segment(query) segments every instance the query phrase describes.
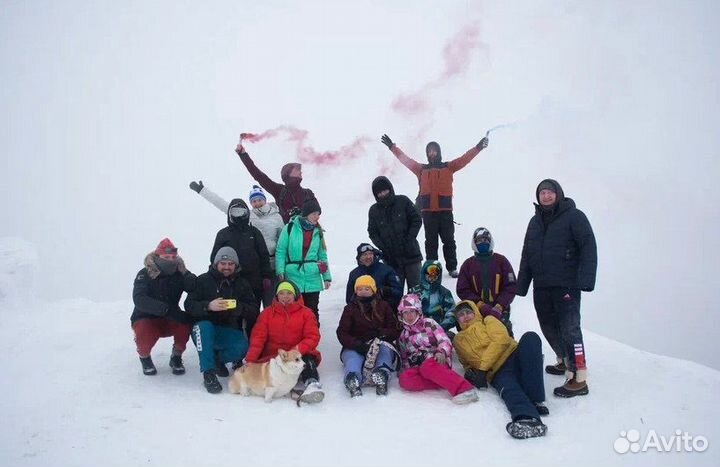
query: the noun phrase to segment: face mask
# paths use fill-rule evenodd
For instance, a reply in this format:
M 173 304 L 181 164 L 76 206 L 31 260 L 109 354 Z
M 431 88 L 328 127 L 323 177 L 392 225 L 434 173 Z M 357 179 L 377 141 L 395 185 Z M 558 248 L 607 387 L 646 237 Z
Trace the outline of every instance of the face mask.
M 169 275 L 174 274 L 177 270 L 177 262 L 175 261 L 168 260 L 158 257 L 156 257 L 154 261 L 157 266 L 162 274 Z
M 488 254 L 490 250 L 490 243 L 486 243 L 482 242 L 484 243 L 476 244 L 477 252 L 480 254 Z
M 371 302 L 374 298 L 374 296 L 370 296 L 368 297 L 357 297 L 360 302 L 366 304 Z

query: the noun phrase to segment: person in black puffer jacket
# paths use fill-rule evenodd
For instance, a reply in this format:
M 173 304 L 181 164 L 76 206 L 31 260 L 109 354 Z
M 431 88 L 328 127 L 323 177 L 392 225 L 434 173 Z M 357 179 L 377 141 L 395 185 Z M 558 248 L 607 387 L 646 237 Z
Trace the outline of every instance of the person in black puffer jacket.
M 263 291 L 269 291 L 273 288 L 272 281 L 273 273 L 269 260 L 270 256 L 262 233 L 255 227 L 249 224 L 250 212 L 248 207 L 243 199 L 233 199 L 228 206 L 227 217 L 228 226 L 218 231 L 210 256 L 210 263 L 212 264 L 219 249 L 224 246 L 232 247 L 237 254 L 239 262 L 237 271 L 250 285 L 256 298 L 258 307 L 263 296 Z
M 398 273 L 401 289 L 406 281 L 409 289 L 418 285 L 419 281 L 422 256 L 417 238 L 422 222 L 420 214 L 412 201 L 404 195 L 396 195 L 392 184 L 387 177 L 379 176 L 372 183 L 372 192 L 377 202 L 370 207 L 368 215 L 368 232 L 372 241 L 383 253 L 385 263 L 392 267 Z
M 174 341 L 170 360 L 170 364 L 173 374 L 180 375 L 186 373 L 181 356 L 185 349 L 191 331 L 190 318 L 179 308 L 179 301 L 182 293 L 191 291 L 195 286 L 196 276 L 187 270 L 182 259 L 177 253 L 177 249 L 170 239 L 166 238 L 159 243 L 156 249 L 145 257 L 144 268 L 138 272 L 134 281 L 133 292 L 134 309 L 131 318 L 131 325 L 134 332 L 137 351 L 141 362 L 144 375 L 156 375 L 157 371 L 150 354 L 152 349 L 160 337 L 173 337 Z
M 256 300 L 248 283 L 237 271 L 238 257 L 233 248 L 225 246 L 219 249 L 209 270 L 198 277 L 195 290 L 189 293 L 185 301 L 186 310 L 193 320 L 192 337 L 198 351 L 201 370 L 203 374 L 205 387 L 211 393 L 221 392 L 222 388 L 216 376 L 229 376 L 225 363 L 233 363 L 234 369 L 240 366 L 243 358 L 247 352 L 250 332 L 258 316 L 259 312 Z M 235 306 L 230 305 L 225 301 L 229 299 L 235 300 Z
M 542 332 L 555 352 L 558 360 L 557 364 L 546 367 L 547 372 L 553 374 L 566 374 L 567 380 L 564 385 L 555 389 L 554 394 L 560 397 L 571 397 L 588 393 L 585 351 L 580 323 L 580 305 L 581 291 L 589 292 L 594 290 L 597 265 L 597 249 L 593 230 L 585 214 L 577 208 L 573 200 L 565 196 L 559 182 L 548 178 L 539 184 L 536 190 L 535 214 L 530 220 L 524 241 L 517 283 L 517 295 L 526 296 L 530 282 L 534 281 L 533 299 Z

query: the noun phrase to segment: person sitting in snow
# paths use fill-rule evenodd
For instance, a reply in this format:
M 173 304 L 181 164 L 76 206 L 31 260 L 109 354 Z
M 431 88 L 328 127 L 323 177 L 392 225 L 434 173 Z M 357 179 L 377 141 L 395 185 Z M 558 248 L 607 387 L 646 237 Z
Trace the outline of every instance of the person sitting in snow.
M 231 362 L 234 369 L 240 366 L 248 348 L 248 336 L 258 315 L 258 307 L 251 287 L 238 271 L 239 260 L 234 248 L 226 246 L 219 249 L 209 270 L 198 277 L 195 289 L 189 293 L 185 301 L 185 309 L 193 317 L 194 323 L 192 337 L 199 354 L 200 366 L 206 390 L 211 393 L 218 393 L 223 390 L 216 376 L 228 377 L 229 373 L 225 364 Z M 234 305 L 227 301 L 234 300 Z
M 182 360 L 182 355 L 186 348 L 191 328 L 189 317 L 179 308 L 179 301 L 183 292 L 190 292 L 195 286 L 196 276 L 186 269 L 184 262 L 177 253 L 177 249 L 170 239 L 164 237 L 154 251 L 146 255 L 143 268 L 136 275 L 133 287 L 134 310 L 131 316 L 131 324 L 135 337 L 137 351 L 145 375 L 154 375 L 158 372 L 151 358 L 151 351 L 160 337 L 173 337 L 173 346 L 169 364 L 173 374 L 180 375 L 186 373 Z
M 455 334 L 449 331 L 456 326 L 455 316 L 452 312 L 455 305 L 454 299 L 450 290 L 442 286 L 442 266 L 440 262 L 436 260 L 429 260 L 424 263 L 420 275 L 420 284 L 411 291 L 417 294 L 421 299 L 423 315 L 434 320 L 439 323 L 445 332 L 452 338 Z
M 324 395 L 317 368 L 321 360 L 321 355 L 317 348 L 320 340 L 319 325 L 312 310 L 304 305 L 299 290 L 296 285 L 289 281 L 283 280 L 278 283 L 276 289 L 276 299 L 271 306 L 262 311 L 258 319 L 250 339 L 250 345 L 246 358 L 246 362 L 254 363 L 267 361 L 275 357 L 280 349 L 287 351 L 294 349 L 301 353 L 305 363 L 305 367 L 293 392 L 293 395 L 299 394 L 299 400 L 308 403 L 315 403 L 323 401 Z
M 316 199 L 312 199 L 303 204 L 300 215 L 295 216 L 284 228 L 279 238 L 276 251 L 276 273 L 278 281 L 289 280 L 296 284 L 303 296 L 304 305 L 312 309 L 319 323 L 319 300 L 320 292 L 330 287 L 332 278 L 328 262 L 327 250 L 324 237 L 323 230 L 319 223 L 319 219 L 322 211 Z
M 269 252 L 263 236 L 259 229 L 249 223 L 250 211 L 246 203 L 241 199 L 233 199 L 228 206 L 227 215 L 227 222 L 228 226 L 218 231 L 210 256 L 210 263 L 213 264 L 216 255 L 220 248 L 227 246 L 231 247 L 237 253 L 239 261 L 237 272 L 250 284 L 259 307 L 265 291 L 271 291 L 273 273 L 269 260 Z
M 471 246 L 475 254 L 463 262 L 456 285 L 456 291 L 460 300 L 469 300 L 477 304 L 483 316 L 492 315 L 505 324 L 511 337 L 513 336 L 510 318 L 510 305 L 515 298 L 516 286 L 516 280 L 513 268 L 505 256 L 494 252 L 494 240 L 489 230 L 484 227 L 480 227 L 473 232 Z
M 496 389 L 504 401 L 512 417 L 505 430 L 516 439 L 544 436 L 547 428 L 540 419 L 540 415 L 548 415 L 549 411 L 543 403 L 545 399 L 543 376 L 543 358 L 540 337 L 535 332 L 526 332 L 517 343 L 510 337 L 505 326 L 492 314 L 484 316 L 473 301 L 467 300 L 459 303 L 454 311 L 461 330 L 456 336 L 453 343 L 459 359 L 465 369 L 465 378 L 478 388 L 486 388 L 489 383 Z
M 393 268 L 381 262 L 382 252 L 378 250 L 368 243 L 361 243 L 357 248 L 357 253 L 356 258 L 358 266 L 349 273 L 346 289 L 346 304 L 350 303 L 355 293 L 354 285 L 356 280 L 361 276 L 366 275 L 372 276 L 377 286 L 379 294 L 390 306 L 392 310 L 396 309 L 403 292 L 401 283 L 397 274 Z
M 281 178 L 284 183 L 278 183 L 272 180 L 256 166 L 242 145 L 238 144 L 235 151 L 246 168 L 251 175 L 267 192 L 271 194 L 276 201 L 284 222 L 288 223 L 293 215 L 302 208 L 303 203 L 316 198 L 313 192 L 309 189 L 301 187 L 302 179 L 302 166 L 298 163 L 289 163 L 284 165 L 281 169 Z
M 403 297 L 398 308 L 399 316 L 403 329 L 398 340 L 398 344 L 402 367 L 399 377 L 399 383 L 401 388 L 408 391 L 421 391 L 431 389 L 446 389 L 452 397 L 452 402 L 458 404 L 465 404 L 477 401 L 479 397 L 476 389 L 472 384 L 452 370 L 452 343 L 441 327 L 432 319 L 423 316 L 420 299 L 416 294 L 410 293 Z
M 362 395 L 361 386 L 368 383 L 375 385 L 377 395 L 387 395 L 387 384 L 389 376 L 395 367 L 394 363 L 396 350 L 393 344 L 400 334 L 401 329 L 394 312 L 387 302 L 379 297 L 375 280 L 369 275 L 362 275 L 355 280 L 353 297 L 348 305 L 344 308 L 336 333 L 342 346 L 341 357 L 344 367 L 344 382 L 352 398 Z
M 461 156 L 448 162 L 442 162 L 442 154 L 439 144 L 433 141 L 428 143 L 426 147 L 427 164 L 422 164 L 408 157 L 385 133 L 381 138 L 381 142 L 386 145 L 396 158 L 418 178 L 419 188 L 417 203 L 422 215 L 422 219 L 425 232 L 425 251 L 427 260 L 438 260 L 438 235 L 442 241 L 445 263 L 451 277 L 457 277 L 457 262 L 452 199 L 453 195 L 453 179 L 454 173 L 462 169 L 474 159 L 480 152 L 488 146 L 488 138 L 484 137 L 477 144 Z

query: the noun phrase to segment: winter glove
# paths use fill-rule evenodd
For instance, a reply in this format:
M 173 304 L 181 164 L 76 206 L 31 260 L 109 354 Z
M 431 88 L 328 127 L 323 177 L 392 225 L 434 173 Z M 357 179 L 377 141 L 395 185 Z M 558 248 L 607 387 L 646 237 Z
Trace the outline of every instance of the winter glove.
M 199 180 L 198 182 L 192 181 L 189 185 L 190 189 L 194 191 L 199 194 L 202 190 L 204 187 L 203 181 Z
M 369 344 L 364 342 L 360 342 L 353 347 L 353 349 L 361 355 L 364 356 L 366 355 L 370 348 Z
M 264 293 L 270 292 L 272 289 L 272 281 L 268 278 L 266 278 L 262 280 L 262 288 Z
M 419 353 L 421 354 L 414 354 L 410 356 L 409 355 L 408 362 L 411 367 L 421 366 L 420 365 L 425 361 L 426 357 L 427 356 L 423 353 Z
M 381 289 L 380 293 L 383 298 L 389 298 L 393 296 L 393 292 L 391 287 L 387 286 L 383 286 Z
M 477 388 L 487 388 L 488 385 L 487 382 L 486 372 L 481 370 L 473 369 L 471 368 L 466 371 L 464 375 L 465 379 L 471 383 Z
M 480 140 L 476 146 L 479 150 L 483 150 L 484 149 L 488 146 L 489 142 L 487 136 Z
M 498 319 L 502 321 L 502 311 L 501 313 L 498 309 L 491 307 L 492 306 L 486 304 L 482 304 L 480 307 L 481 316 L 482 314 L 484 317 L 489 316 L 493 316 Z
M 438 352 L 434 355 L 434 359 L 440 364 L 444 364 L 443 365 L 447 364 L 447 358 L 444 353 L 440 352 Z
M 248 154 L 242 145 L 243 144 L 238 144 L 236 147 L 235 151 L 238 156 L 248 155 Z
M 284 281 L 285 280 L 284 278 L 284 274 L 278 274 L 276 277 L 277 281 L 280 282 Z
M 317 261 L 317 263 L 320 274 L 324 274 L 326 273 L 328 269 L 328 264 L 323 261 Z
M 381 138 L 381 142 L 389 148 L 387 149 L 393 149 L 391 148 L 395 145 L 394 144 L 393 142 L 387 134 L 384 134 Z

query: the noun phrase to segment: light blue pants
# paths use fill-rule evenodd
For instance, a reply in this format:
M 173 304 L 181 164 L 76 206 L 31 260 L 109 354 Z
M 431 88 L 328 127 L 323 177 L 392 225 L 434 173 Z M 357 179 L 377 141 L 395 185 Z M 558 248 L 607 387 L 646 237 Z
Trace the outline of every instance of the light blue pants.
M 360 379 L 362 384 L 364 383 L 363 378 L 363 365 L 365 361 L 365 356 L 351 349 L 344 349 L 341 354 L 341 359 L 344 365 L 344 378 L 353 371 Z M 394 352 L 385 345 L 381 345 L 375 364 L 374 369 L 385 369 L 389 372 L 393 371 L 393 366 Z
M 193 326 L 191 336 L 194 343 L 198 351 L 201 371 L 205 372 L 215 368 L 215 353 L 217 352 L 221 361 L 225 363 L 233 362 L 242 360 L 246 355 L 248 348 L 248 343 L 247 339 L 242 331 L 237 329 L 214 325 L 211 321 L 204 320 L 198 322 Z

